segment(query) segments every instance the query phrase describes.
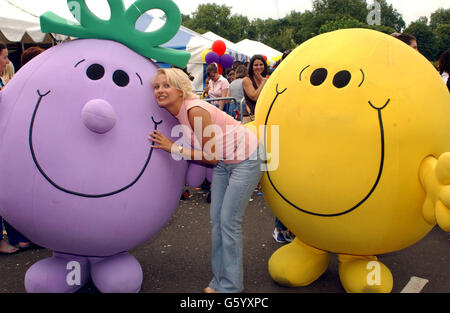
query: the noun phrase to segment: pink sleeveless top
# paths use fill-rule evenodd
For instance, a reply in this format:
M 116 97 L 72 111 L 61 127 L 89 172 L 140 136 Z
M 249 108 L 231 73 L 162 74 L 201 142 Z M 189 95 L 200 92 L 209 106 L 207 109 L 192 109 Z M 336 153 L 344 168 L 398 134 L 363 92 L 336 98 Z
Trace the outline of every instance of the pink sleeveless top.
M 188 116 L 188 111 L 194 107 L 201 107 L 210 113 L 212 122 L 211 129 L 206 128 L 204 134 L 209 137 L 212 131 L 215 133 L 215 138 L 216 142 L 215 149 L 218 155 L 218 158 L 226 164 L 234 164 L 239 163 L 247 159 L 256 149 L 258 145 L 258 138 L 241 123 L 232 117 L 208 102 L 197 99 L 186 99 L 183 103 L 177 116 L 176 117 L 183 127 L 184 131 L 190 134 L 183 134 L 192 139 L 188 142 L 194 142 L 194 148 L 201 151 L 201 146 L 198 141 L 190 124 Z M 201 119 L 194 121 L 194 128 L 199 127 L 200 132 L 202 130 Z M 205 144 L 205 149 L 208 149 L 208 144 Z

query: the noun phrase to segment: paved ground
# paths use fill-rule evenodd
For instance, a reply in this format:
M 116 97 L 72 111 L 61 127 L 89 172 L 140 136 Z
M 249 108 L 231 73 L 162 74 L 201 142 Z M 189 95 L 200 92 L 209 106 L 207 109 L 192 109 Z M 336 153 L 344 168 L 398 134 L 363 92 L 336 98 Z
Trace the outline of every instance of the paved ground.
M 211 279 L 210 264 L 210 252 L 209 205 L 204 201 L 206 194 L 202 191 L 192 191 L 192 197 L 186 201 L 181 201 L 175 214 L 163 230 L 156 236 L 142 245 L 130 251 L 141 263 L 144 273 L 144 280 L 141 292 L 146 293 L 200 293 Z M 332 256 L 328 271 L 310 286 L 301 288 L 288 288 L 280 286 L 273 282 L 267 271 L 267 263 L 270 256 L 281 245 L 273 241 L 271 233 L 274 227 L 274 218 L 262 196 L 254 194 L 246 212 L 244 223 L 244 248 L 245 292 L 250 293 L 344 293 L 338 277 L 336 256 Z M 429 283 L 423 288 L 422 293 L 450 293 L 450 235 L 436 227 L 419 243 L 401 251 L 381 256 L 380 260 L 390 268 L 394 277 L 394 293 L 400 292 L 413 276 L 428 279 Z M 26 271 L 34 262 L 52 255 L 47 248 L 22 252 L 11 256 L 0 255 L 0 293 L 18 293 L 25 292 L 23 280 Z M 98 292 L 91 282 L 79 292 L 84 293 L 94 293 Z

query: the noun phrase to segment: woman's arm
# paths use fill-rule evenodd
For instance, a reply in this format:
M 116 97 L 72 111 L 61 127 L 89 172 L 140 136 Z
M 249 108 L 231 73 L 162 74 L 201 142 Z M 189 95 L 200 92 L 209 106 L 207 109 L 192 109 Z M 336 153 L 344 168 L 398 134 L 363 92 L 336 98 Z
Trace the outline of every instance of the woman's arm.
M 194 134 L 202 146 L 202 151 L 179 146 L 177 145 L 160 132 L 156 130 L 152 133 L 150 133 L 149 140 L 160 145 L 152 145 L 153 148 L 165 150 L 170 153 L 174 153 L 179 155 L 186 159 L 198 161 L 210 165 L 217 165 L 218 161 L 218 158 L 216 154 L 215 143 L 215 133 L 208 134 L 205 129 L 208 131 L 207 126 L 212 127 L 211 117 L 208 111 L 198 107 L 194 107 L 188 111 L 188 115 L 191 126 L 194 130 Z M 195 123 L 200 123 L 201 127 L 195 127 Z
M 222 89 L 221 94 L 221 96 L 222 98 L 227 97 L 228 92 L 228 88 L 226 89 Z M 226 102 L 225 100 L 221 100 L 220 102 L 219 100 L 219 109 L 223 111 L 224 106 Z
M 252 82 L 249 77 L 245 77 L 243 80 L 242 85 L 245 92 L 249 98 L 256 102 L 265 84 L 266 80 L 265 78 L 262 78 L 262 82 L 257 89 L 254 88 Z

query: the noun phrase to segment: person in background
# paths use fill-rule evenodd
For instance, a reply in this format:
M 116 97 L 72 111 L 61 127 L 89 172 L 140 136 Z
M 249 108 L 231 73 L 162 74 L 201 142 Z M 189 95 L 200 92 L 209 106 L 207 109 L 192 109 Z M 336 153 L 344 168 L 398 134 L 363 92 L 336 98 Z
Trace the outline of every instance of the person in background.
M 450 73 L 450 49 L 449 49 L 442 53 L 440 57 L 438 65 L 438 69 L 444 82 L 447 86 L 450 92 L 450 81 L 449 77 Z
M 234 117 L 238 116 L 241 121 L 243 117 L 238 115 L 240 114 L 239 108 L 242 100 L 245 98 L 242 84 L 243 80 L 247 75 L 247 68 L 243 65 L 241 65 L 236 68 L 236 78 L 230 85 L 228 91 L 227 97 L 231 97 L 236 99 L 236 103 L 232 103 L 229 112 Z M 242 113 L 246 112 L 246 109 L 242 109 Z
M 3 80 L 4 85 L 6 85 L 11 79 L 15 73 L 14 64 L 13 66 L 12 62 L 9 62 L 6 66 L 4 71 L 2 72 L 0 72 L 0 75 Z
M 258 155 L 258 140 L 255 135 L 239 122 L 223 112 L 213 105 L 199 99 L 192 93 L 188 78 L 180 70 L 159 68 L 153 82 L 154 96 L 159 106 L 165 109 L 173 115 L 185 129 L 189 136 L 195 140 L 194 148 L 184 147 L 173 142 L 157 130 L 151 132 L 148 139 L 153 142 L 152 147 L 156 149 L 160 149 L 178 157 L 214 166 L 211 188 L 211 208 L 210 206 L 212 250 L 211 260 L 213 277 L 208 286 L 204 290 L 205 294 L 219 292 L 232 293 L 243 292 L 244 285 L 242 225 L 245 210 L 252 194 L 262 175 L 262 162 Z M 213 127 L 221 131 L 208 132 Z M 200 122 L 201 127 L 194 127 L 194 120 L 196 125 Z
M 236 71 L 237 67 L 241 65 L 242 65 L 244 64 L 240 61 L 237 61 L 237 60 L 233 62 L 232 70 Z
M 404 33 L 394 36 L 394 37 L 402 41 L 417 51 L 419 51 L 418 48 L 417 38 L 409 34 Z
M 0 91 L 6 85 L 6 81 L 3 78 L 3 74 L 6 69 L 7 66 L 10 62 L 8 56 L 8 50 L 6 44 L 2 42 L 0 42 L 0 87 Z
M 23 51 L 22 55 L 21 56 L 21 61 L 22 67 L 32 59 L 41 53 L 45 51 L 45 50 L 40 47 L 36 46 L 32 46 L 34 47 L 30 47 Z
M 234 70 L 230 70 L 227 75 L 229 83 L 231 84 L 236 78 L 236 74 Z
M 0 90 L 3 89 L 6 84 L 5 80 L 3 78 L 3 72 L 5 71 L 6 67 L 10 62 L 8 56 L 8 50 L 6 44 L 0 41 Z M 3 254 L 9 254 L 16 253 L 19 249 L 9 244 L 7 240 L 3 238 L 3 220 L 4 219 L 0 218 L 0 253 Z
M 218 68 L 215 63 L 211 63 L 206 70 L 207 75 L 210 79 L 208 87 L 208 91 L 207 91 L 209 98 L 222 98 L 226 97 L 229 87 L 229 83 L 222 75 L 218 73 Z M 226 101 L 223 100 L 219 101 L 215 101 L 211 103 L 215 105 L 221 110 L 223 110 L 225 105 Z
M 261 92 L 264 86 L 266 81 L 266 77 L 268 73 L 268 67 L 266 62 L 262 55 L 254 55 L 251 59 L 249 64 L 247 77 L 244 78 L 242 83 L 243 87 L 245 100 L 248 112 L 252 121 L 255 113 L 256 103 Z

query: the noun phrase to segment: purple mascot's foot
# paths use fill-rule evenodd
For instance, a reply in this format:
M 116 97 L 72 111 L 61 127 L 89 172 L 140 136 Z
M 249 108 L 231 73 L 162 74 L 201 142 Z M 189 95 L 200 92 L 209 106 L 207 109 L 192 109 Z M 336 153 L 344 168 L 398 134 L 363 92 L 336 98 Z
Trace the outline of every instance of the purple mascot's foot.
M 120 254 L 104 258 L 89 258 L 90 266 L 91 278 L 98 290 L 104 293 L 136 293 L 140 291 L 143 279 L 142 269 L 139 263 L 133 256 L 126 252 Z
M 75 292 L 88 282 L 89 274 L 89 264 L 87 258 L 73 255 L 54 252 L 53 257 L 42 260 L 31 266 L 26 273 L 25 278 L 25 287 L 27 292 L 32 293 L 68 293 Z

